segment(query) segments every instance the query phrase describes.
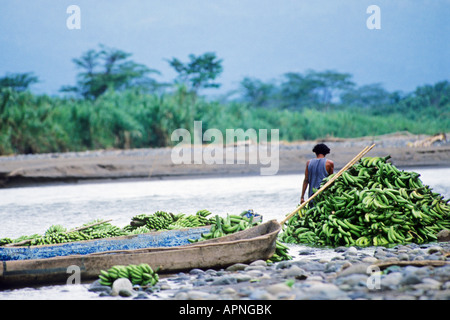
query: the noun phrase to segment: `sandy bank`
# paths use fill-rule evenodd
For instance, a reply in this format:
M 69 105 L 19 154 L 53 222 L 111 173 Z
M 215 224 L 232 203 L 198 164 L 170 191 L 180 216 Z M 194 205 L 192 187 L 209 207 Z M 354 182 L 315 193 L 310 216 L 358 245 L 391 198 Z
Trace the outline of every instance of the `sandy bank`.
M 450 143 L 445 141 L 438 144 L 426 147 L 410 147 L 411 143 L 428 137 L 423 135 L 414 135 L 407 133 L 399 133 L 389 135 L 351 139 L 325 139 L 318 141 L 305 141 L 290 143 L 281 142 L 279 149 L 279 164 L 275 164 L 275 158 L 271 158 L 271 163 L 262 164 L 260 160 L 257 145 L 239 146 L 224 148 L 224 155 L 227 151 L 233 151 L 237 159 L 242 159 L 245 164 L 216 164 L 210 165 L 204 164 L 174 164 L 171 157 L 172 153 L 172 148 L 156 148 L 124 150 L 102 150 L 53 154 L 27 155 L 20 155 L 0 157 L 0 183 L 2 187 L 9 187 L 33 183 L 80 181 L 80 180 L 137 178 L 141 179 L 175 177 L 261 174 L 261 168 L 278 165 L 277 174 L 303 173 L 306 161 L 314 156 L 312 149 L 317 142 L 324 142 L 331 148 L 331 154 L 327 156 L 334 161 L 337 170 L 343 166 L 366 146 L 375 142 L 376 146 L 367 156 L 380 156 L 391 155 L 393 164 L 400 168 L 427 166 L 450 166 Z M 249 158 L 252 154 L 258 160 L 256 164 L 249 164 Z

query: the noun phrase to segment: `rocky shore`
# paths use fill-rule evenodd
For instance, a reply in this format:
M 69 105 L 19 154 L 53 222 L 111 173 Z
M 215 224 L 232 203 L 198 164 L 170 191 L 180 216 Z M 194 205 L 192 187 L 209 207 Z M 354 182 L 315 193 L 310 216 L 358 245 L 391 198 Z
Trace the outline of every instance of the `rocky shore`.
M 400 245 L 391 248 L 381 247 L 339 247 L 334 249 L 305 247 L 290 250 L 294 256 L 293 260 L 269 264 L 261 260 L 246 264 L 236 264 L 221 270 L 204 270 L 196 269 L 162 278 L 155 287 L 145 288 L 131 285 L 129 281 L 119 278 L 112 288 L 99 285 L 98 281 L 91 284 L 87 290 L 97 293 L 99 298 L 166 300 L 450 300 L 450 241 L 418 245 L 414 244 Z

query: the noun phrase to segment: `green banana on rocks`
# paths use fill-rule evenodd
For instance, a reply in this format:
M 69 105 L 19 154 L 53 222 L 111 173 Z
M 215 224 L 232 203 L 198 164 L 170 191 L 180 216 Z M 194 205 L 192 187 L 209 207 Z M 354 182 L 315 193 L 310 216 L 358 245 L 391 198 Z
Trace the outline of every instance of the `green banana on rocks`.
M 114 283 L 114 281 L 120 278 L 125 278 L 130 280 L 133 285 L 146 286 L 154 286 L 159 280 L 158 270 L 154 270 L 147 264 L 142 263 L 138 265 L 117 265 L 112 267 L 106 271 L 101 269 L 99 276 L 99 282 L 101 285 L 110 286 Z
M 314 207 L 307 206 L 301 210 L 300 215 L 295 215 L 289 219 L 283 227 L 283 231 L 280 235 L 280 240 L 286 243 L 298 243 L 325 246 L 390 246 L 395 244 L 432 242 L 437 240 L 436 234 L 443 229 L 450 229 L 450 207 L 447 200 L 427 186 L 423 184 L 418 173 L 400 170 L 391 163 L 386 161 L 391 157 L 365 157 L 338 178 L 332 185 L 314 198 Z M 331 175 L 322 181 L 325 183 L 333 176 Z

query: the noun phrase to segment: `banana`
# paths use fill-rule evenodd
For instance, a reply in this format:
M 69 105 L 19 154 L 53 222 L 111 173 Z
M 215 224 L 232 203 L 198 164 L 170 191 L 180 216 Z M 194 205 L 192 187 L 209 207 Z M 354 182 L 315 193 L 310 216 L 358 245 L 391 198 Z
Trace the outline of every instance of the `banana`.
M 432 192 L 428 186 L 424 186 L 417 173 L 398 170 L 392 163 L 386 162 L 389 157 L 365 157 L 343 174 L 331 186 L 316 197 L 315 206 L 301 211 L 295 220 L 290 220 L 284 232 L 284 239 L 294 243 L 309 243 L 317 245 L 357 245 L 361 246 L 374 245 L 386 245 L 400 243 L 434 241 L 435 233 L 444 228 L 450 228 L 450 222 L 448 218 L 450 211 L 450 207 L 439 194 Z
M 147 286 L 148 285 L 154 285 L 158 282 L 159 278 L 157 272 L 153 271 L 151 267 L 147 264 L 140 264 L 138 265 L 129 265 L 127 266 L 119 265 L 111 267 L 108 271 L 101 270 L 99 277 L 99 282 L 103 285 L 111 286 L 114 281 L 119 278 L 126 278 L 130 280 L 133 285 Z
M 410 197 L 412 199 L 416 199 L 421 200 L 425 197 L 424 196 L 418 193 L 417 190 L 415 190 L 411 192 Z
M 380 198 L 377 196 L 373 201 L 374 205 L 378 208 L 383 209 L 387 209 L 391 208 L 390 206 L 382 202 Z

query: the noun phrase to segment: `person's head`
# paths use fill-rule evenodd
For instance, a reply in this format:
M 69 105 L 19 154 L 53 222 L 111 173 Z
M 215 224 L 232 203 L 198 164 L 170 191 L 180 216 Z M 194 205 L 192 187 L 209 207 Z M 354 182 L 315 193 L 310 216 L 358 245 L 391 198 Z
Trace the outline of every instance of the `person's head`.
M 322 144 L 317 144 L 313 149 L 312 151 L 317 155 L 321 154 L 325 156 L 330 153 L 330 150 L 325 144 L 321 143 Z

